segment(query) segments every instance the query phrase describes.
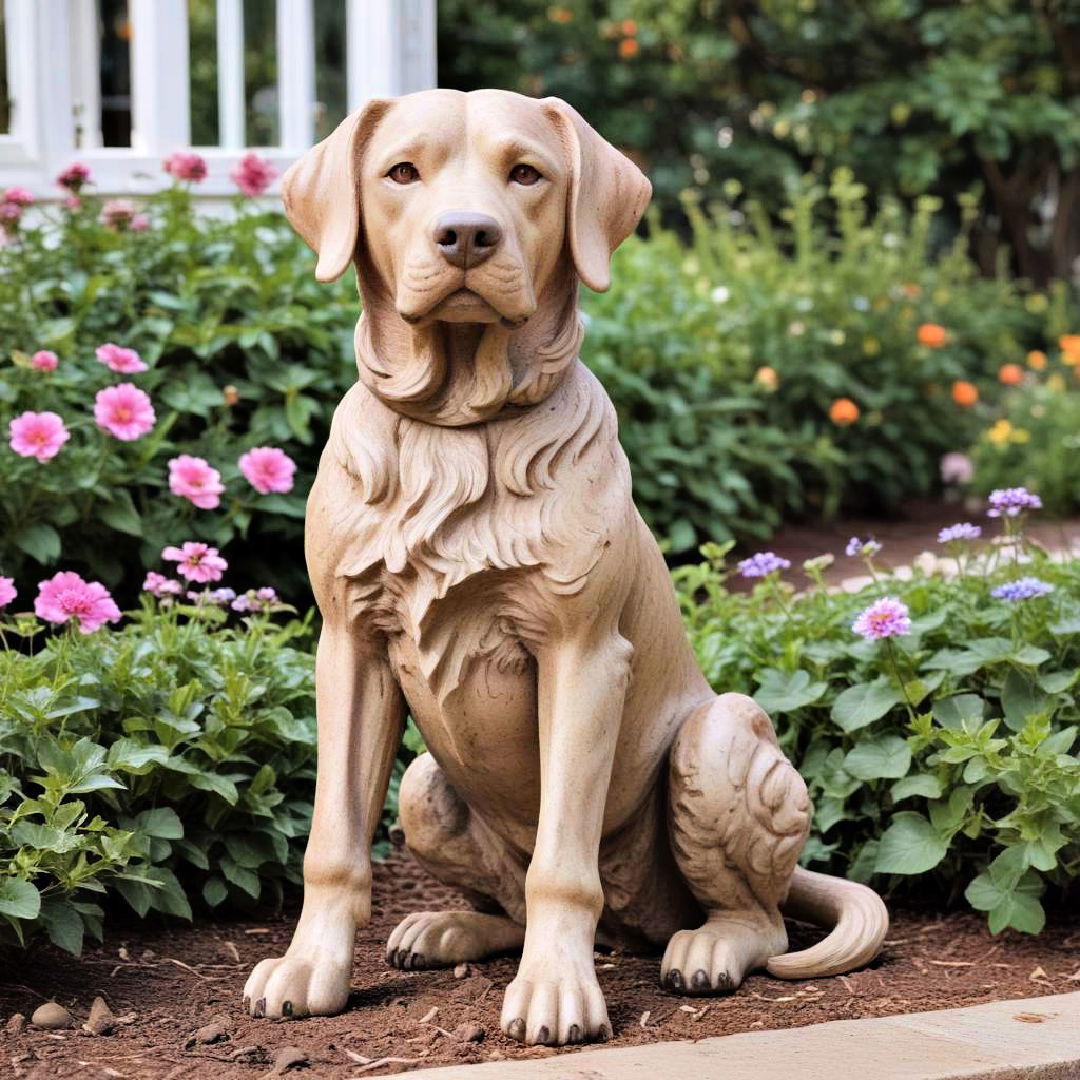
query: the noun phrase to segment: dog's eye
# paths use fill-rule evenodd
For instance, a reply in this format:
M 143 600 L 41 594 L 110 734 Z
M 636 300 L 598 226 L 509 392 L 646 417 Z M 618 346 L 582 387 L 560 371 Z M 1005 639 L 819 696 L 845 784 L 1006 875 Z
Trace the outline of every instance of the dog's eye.
M 410 162 L 401 162 L 394 165 L 387 174 L 388 178 L 399 184 L 406 185 L 414 183 L 420 179 L 420 175 L 418 169 Z
M 523 186 L 531 186 L 537 183 L 542 178 L 542 174 L 534 167 L 524 163 L 514 166 L 509 175 L 510 181 Z

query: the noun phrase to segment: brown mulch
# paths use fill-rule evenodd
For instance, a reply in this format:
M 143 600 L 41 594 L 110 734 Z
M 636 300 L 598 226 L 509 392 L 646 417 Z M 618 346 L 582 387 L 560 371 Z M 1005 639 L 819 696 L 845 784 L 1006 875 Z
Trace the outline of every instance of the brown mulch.
M 267 1074 L 281 1048 L 297 1047 L 308 1064 L 290 1068 L 287 1074 L 331 1079 L 379 1076 L 418 1068 L 575 1052 L 521 1047 L 500 1035 L 498 1024 L 502 993 L 515 972 L 512 958 L 476 964 L 460 979 L 451 971 L 405 973 L 386 968 L 383 943 L 398 919 L 410 911 L 461 905 L 453 891 L 432 881 L 401 852 L 375 870 L 374 923 L 358 936 L 352 996 L 343 1016 L 287 1022 L 249 1019 L 241 1010 L 241 990 L 252 964 L 268 955 L 279 955 L 289 940 L 296 912 L 259 921 L 201 923 L 193 927 L 153 926 L 146 922 L 107 932 L 106 942 L 75 960 L 45 945 L 0 957 L 0 1074 L 35 1080 L 120 1080 L 254 1080 Z M 937 916 L 897 910 L 885 951 L 870 969 L 835 978 L 793 983 L 754 975 L 730 998 L 680 998 L 658 988 L 658 958 L 598 953 L 596 962 L 618 1045 L 704 1038 L 760 1029 L 793 1027 L 831 1020 L 882 1016 L 1080 990 L 1080 916 L 1058 917 L 1037 939 L 1010 932 L 991 938 L 981 917 L 965 913 Z M 111 1035 L 95 1036 L 76 1030 L 50 1033 L 29 1028 L 17 1034 L 2 1026 L 14 1012 L 30 1015 L 43 1000 L 57 1000 L 83 1021 L 98 994 L 123 1021 Z M 222 1016 L 225 1039 L 187 1046 L 195 1031 Z M 468 1023 L 483 1029 L 481 1041 L 464 1041 L 458 1030 Z M 792 947 L 805 946 L 819 934 L 795 927 Z M 363 1068 L 386 1058 L 406 1059 Z

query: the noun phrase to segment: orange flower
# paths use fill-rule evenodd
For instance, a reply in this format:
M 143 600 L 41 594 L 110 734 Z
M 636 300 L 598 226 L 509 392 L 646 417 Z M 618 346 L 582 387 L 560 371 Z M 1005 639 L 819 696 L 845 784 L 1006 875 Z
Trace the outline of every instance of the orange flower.
M 905 295 L 910 298 L 917 298 L 921 293 L 921 287 L 917 284 L 904 284 L 901 288 Z
M 952 390 L 952 398 L 956 404 L 966 407 L 974 405 L 979 399 L 979 392 L 977 387 L 969 381 L 959 380 L 953 383 Z
M 632 37 L 636 35 L 638 31 L 638 26 L 635 20 L 631 19 L 622 21 L 621 26 L 622 33 L 627 36 Z
M 774 390 L 778 383 L 778 379 L 777 372 L 770 366 L 762 366 L 756 372 L 754 378 L 755 383 L 769 390 Z
M 1018 385 L 1022 382 L 1024 373 L 1022 368 L 1018 364 L 1012 363 L 1008 363 L 1001 366 L 998 376 L 1001 383 L 1005 385 L 1014 386 Z
M 829 409 L 829 416 L 831 421 L 838 426 L 844 427 L 854 423 L 859 418 L 860 412 L 859 408 L 852 400 L 844 398 L 834 400 Z
M 944 327 L 931 323 L 925 323 L 918 328 L 917 335 L 919 343 L 930 348 L 940 348 L 947 342 L 948 334 Z
M 1059 344 L 1062 351 L 1062 362 L 1068 365 L 1073 366 L 1080 364 L 1080 334 L 1062 335 L 1059 339 Z
M 1027 357 L 1027 362 L 1030 367 L 1035 370 L 1041 371 L 1045 369 L 1047 365 L 1047 358 L 1045 353 L 1039 350 L 1033 350 L 1028 352 Z
M 569 23 L 573 18 L 573 13 L 565 7 L 561 6 L 553 6 L 548 8 L 547 13 L 549 20 L 555 23 L 562 24 Z
M 618 49 L 620 56 L 624 59 L 630 59 L 637 55 L 639 48 L 638 42 L 633 38 L 625 38 L 620 41 Z

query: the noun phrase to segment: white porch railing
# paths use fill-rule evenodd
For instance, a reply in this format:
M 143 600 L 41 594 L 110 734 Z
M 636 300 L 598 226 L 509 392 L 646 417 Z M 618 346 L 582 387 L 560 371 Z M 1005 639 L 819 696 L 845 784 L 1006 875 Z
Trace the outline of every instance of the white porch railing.
M 74 159 L 90 165 L 98 193 L 123 194 L 147 191 L 166 183 L 160 160 L 177 149 L 191 149 L 191 104 L 188 0 L 128 0 L 131 73 L 131 147 L 103 147 L 101 125 L 101 58 L 99 54 L 99 0 L 3 0 L 10 131 L 0 134 L 0 189 L 18 184 L 43 197 L 57 197 L 54 176 Z M 316 100 L 315 0 L 216 0 L 218 146 L 196 148 L 207 160 L 211 174 L 198 188 L 199 195 L 226 195 L 235 190 L 227 174 L 241 155 L 253 148 L 282 170 L 316 140 Z M 399 94 L 436 86 L 435 0 L 339 0 L 344 7 L 346 99 L 349 112 L 371 97 Z M 252 146 L 246 138 L 244 3 L 272 6 L 276 17 L 276 100 L 279 146 Z

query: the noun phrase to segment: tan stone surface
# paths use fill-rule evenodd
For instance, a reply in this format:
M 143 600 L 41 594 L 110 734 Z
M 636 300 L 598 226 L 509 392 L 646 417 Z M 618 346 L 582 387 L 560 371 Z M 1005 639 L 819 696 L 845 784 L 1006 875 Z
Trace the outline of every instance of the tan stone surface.
M 593 1050 L 532 1061 L 500 1062 L 426 1070 L 424 1080 L 679 1080 L 950 1080 L 957 1078 L 968 1080 L 1074 1080 L 1080 1076 L 1080 992 L 1072 994 L 1005 1002 L 898 1017 L 835 1022 L 794 1029 L 748 1033 L 700 1041 Z

